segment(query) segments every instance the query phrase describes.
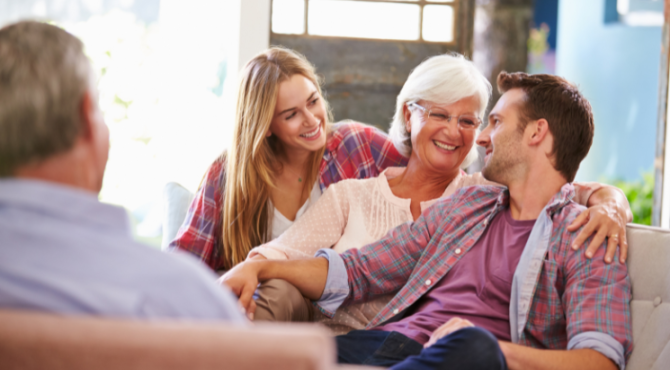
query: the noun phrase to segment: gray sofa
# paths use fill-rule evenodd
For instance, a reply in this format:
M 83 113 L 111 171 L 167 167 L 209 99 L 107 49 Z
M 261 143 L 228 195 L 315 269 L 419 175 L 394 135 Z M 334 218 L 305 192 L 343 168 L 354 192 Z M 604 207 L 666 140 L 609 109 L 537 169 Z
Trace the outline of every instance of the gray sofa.
M 629 254 L 628 267 L 633 286 L 632 317 L 634 349 L 626 368 L 630 370 L 646 370 L 651 369 L 658 370 L 670 368 L 670 230 L 630 224 L 627 229 L 629 244 Z

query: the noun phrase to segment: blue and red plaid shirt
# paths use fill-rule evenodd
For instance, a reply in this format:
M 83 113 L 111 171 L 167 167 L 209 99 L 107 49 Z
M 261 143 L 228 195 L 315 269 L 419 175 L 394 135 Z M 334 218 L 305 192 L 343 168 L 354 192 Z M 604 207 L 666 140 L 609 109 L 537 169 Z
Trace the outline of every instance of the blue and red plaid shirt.
M 332 184 L 345 179 L 360 179 L 376 177 L 388 167 L 405 166 L 408 161 L 397 150 L 388 136 L 377 128 L 351 121 L 334 124 L 333 131 L 329 134 L 323 159 L 320 166 L 319 183 L 322 191 Z M 222 207 L 225 182 L 224 177 L 225 170 L 223 161 L 219 159 L 212 164 L 206 173 L 205 177 L 190 206 L 184 222 L 180 228 L 176 237 L 170 244 L 170 248 L 183 250 L 191 253 L 199 258 L 214 270 L 223 269 L 224 264 L 220 252 L 220 243 L 222 243 Z
M 585 208 L 573 202 L 574 187 L 567 183 L 551 200 L 537 219 L 514 275 L 510 305 L 511 338 L 513 342 L 537 348 L 554 349 L 592 348 L 599 351 L 623 368 L 632 348 L 631 318 L 630 311 L 631 287 L 625 264 L 604 262 L 605 247 L 599 248 L 593 259 L 587 259 L 582 251 L 573 251 L 571 245 L 578 232 L 568 232 L 567 227 Z M 483 234 L 489 221 L 509 205 L 509 193 L 505 187 L 480 186 L 461 189 L 451 197 L 439 201 L 425 212 L 414 222 L 409 222 L 390 231 L 383 239 L 359 249 L 351 249 L 340 255 L 329 249 L 321 250 L 316 254 L 329 259 L 328 281 L 318 306 L 324 314 L 331 316 L 340 305 L 370 300 L 378 296 L 398 292 L 395 296 L 366 327 L 372 328 L 392 319 L 400 319 L 404 311 L 416 302 L 450 271 Z

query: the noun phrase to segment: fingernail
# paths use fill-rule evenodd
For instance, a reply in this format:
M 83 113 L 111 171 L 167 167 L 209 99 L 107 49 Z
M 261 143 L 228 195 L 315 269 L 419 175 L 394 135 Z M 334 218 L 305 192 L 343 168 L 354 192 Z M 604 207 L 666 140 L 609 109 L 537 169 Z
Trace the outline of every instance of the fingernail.
M 575 244 L 573 244 L 572 247 L 573 250 L 577 250 L 578 248 L 579 247 Z
M 592 252 L 588 251 L 586 253 L 586 257 L 591 258 L 593 256 Z
M 254 319 L 254 313 L 249 313 L 248 318 L 249 316 L 249 320 L 253 321 Z
M 611 263 L 612 261 L 612 259 L 610 257 L 606 257 L 605 260 L 607 263 Z

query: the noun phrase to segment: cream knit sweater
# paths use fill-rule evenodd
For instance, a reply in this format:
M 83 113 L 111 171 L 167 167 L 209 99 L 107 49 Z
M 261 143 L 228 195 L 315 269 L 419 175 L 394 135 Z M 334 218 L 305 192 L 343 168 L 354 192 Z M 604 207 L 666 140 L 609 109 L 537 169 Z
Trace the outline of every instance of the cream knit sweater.
M 354 179 L 344 180 L 330 186 L 317 201 L 282 234 L 277 238 L 252 250 L 248 257 L 260 254 L 269 259 L 277 260 L 313 257 L 318 250 L 324 248 L 331 248 L 340 253 L 352 248 L 360 248 L 382 238 L 387 232 L 403 223 L 413 221 L 410 206 L 411 200 L 396 197 L 392 192 L 387 179 L 400 175 L 405 168 L 387 168 L 376 178 L 358 180 Z M 342 334 L 352 330 L 362 330 L 388 302 L 394 295 L 389 295 L 369 302 L 341 307 L 332 320 L 324 317 L 320 320 L 338 334 Z M 499 185 L 483 178 L 481 173 L 470 175 L 461 173 L 448 185 L 441 197 L 446 197 L 455 193 L 460 188 L 477 185 Z M 599 188 L 599 184 L 591 184 L 577 186 L 576 202 L 585 204 L 591 193 Z M 440 198 L 420 203 L 423 212 Z

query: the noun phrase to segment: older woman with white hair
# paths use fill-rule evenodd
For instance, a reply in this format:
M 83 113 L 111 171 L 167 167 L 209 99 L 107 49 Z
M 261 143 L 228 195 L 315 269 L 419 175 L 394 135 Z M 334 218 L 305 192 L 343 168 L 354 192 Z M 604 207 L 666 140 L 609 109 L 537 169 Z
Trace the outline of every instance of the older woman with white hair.
M 403 223 L 416 220 L 422 212 L 442 197 L 449 196 L 462 187 L 491 183 L 485 180 L 480 173 L 469 175 L 462 170 L 477 157 L 474 143 L 491 94 L 491 85 L 470 61 L 457 53 L 432 57 L 421 64 L 410 74 L 397 99 L 397 107 L 389 133 L 397 149 L 409 158 L 406 168 L 388 168 L 376 178 L 357 180 L 344 180 L 330 186 L 316 203 L 281 236 L 252 250 L 247 258 L 288 259 L 310 257 L 320 248 L 332 248 L 339 252 L 352 248 L 358 248 L 380 239 L 390 230 Z M 392 297 L 386 296 L 370 302 L 340 308 L 333 319 L 319 318 L 339 335 L 353 329 L 363 329 Z M 591 193 L 600 187 L 595 185 L 577 186 L 577 201 L 585 205 Z M 295 305 L 286 301 L 264 306 L 258 310 L 284 310 L 286 304 Z M 296 304 L 305 305 L 306 309 L 287 308 L 291 312 L 309 312 L 310 304 L 301 300 Z M 278 317 L 274 313 L 258 312 L 256 317 Z M 301 322 L 311 317 L 290 317 Z

